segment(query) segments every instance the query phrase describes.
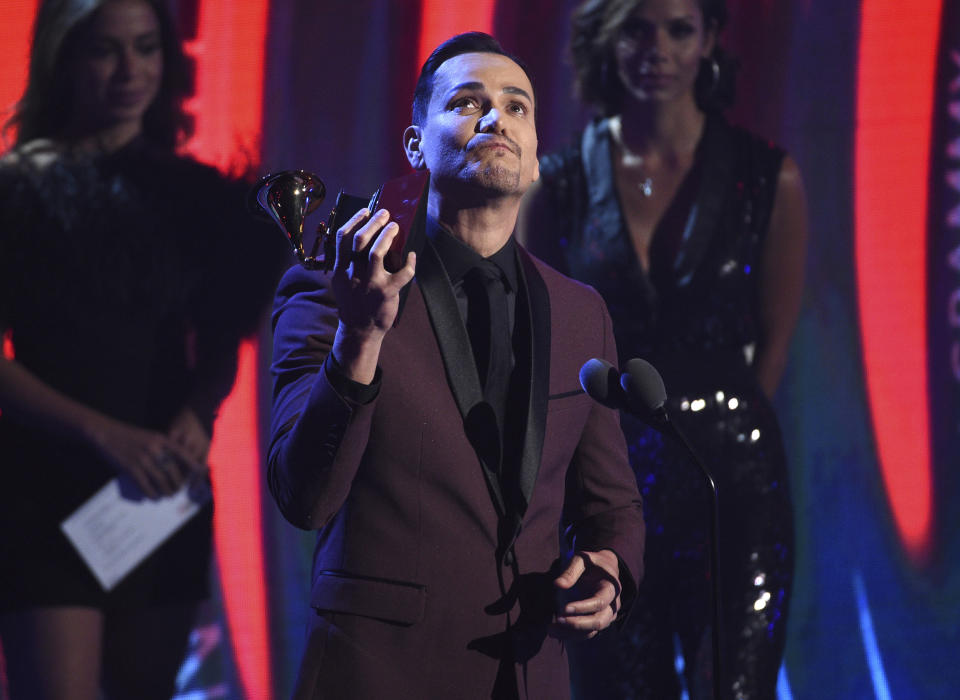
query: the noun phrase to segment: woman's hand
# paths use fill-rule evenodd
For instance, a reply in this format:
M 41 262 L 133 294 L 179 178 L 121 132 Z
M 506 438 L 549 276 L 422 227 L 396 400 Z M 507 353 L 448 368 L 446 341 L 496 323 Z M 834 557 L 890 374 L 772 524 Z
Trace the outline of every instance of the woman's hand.
M 204 467 L 203 472 L 208 470 L 207 462 L 211 441 L 211 437 L 207 432 L 194 410 L 186 406 L 175 416 L 168 431 L 168 437 L 181 447 L 191 459 Z
M 117 472 L 128 475 L 148 497 L 155 498 L 175 492 L 191 474 L 205 472 L 204 459 L 197 458 L 206 451 L 189 426 L 190 418 L 177 417 L 178 436 L 191 436 L 176 439 L 159 432 L 136 427 L 110 417 L 56 390 L 17 362 L 0 357 L 0 408 L 13 419 L 46 433 L 55 439 L 67 439 L 90 444 Z
M 153 499 L 173 494 L 193 474 L 206 472 L 206 466 L 192 455 L 182 444 L 162 433 L 137 427 L 106 417 L 93 433 L 93 443 L 105 459 L 120 473 L 129 476 L 148 497 Z

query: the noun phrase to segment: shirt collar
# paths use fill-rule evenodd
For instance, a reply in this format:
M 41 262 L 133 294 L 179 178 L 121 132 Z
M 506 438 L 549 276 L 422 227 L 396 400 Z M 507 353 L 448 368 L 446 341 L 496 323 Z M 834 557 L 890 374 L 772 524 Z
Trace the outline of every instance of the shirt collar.
M 485 258 L 455 237 L 433 218 L 428 215 L 427 220 L 426 231 L 452 283 L 456 284 L 474 267 Z M 510 291 L 516 291 L 518 287 L 518 275 L 516 263 L 516 244 L 512 235 L 498 251 L 485 259 L 499 266 Z

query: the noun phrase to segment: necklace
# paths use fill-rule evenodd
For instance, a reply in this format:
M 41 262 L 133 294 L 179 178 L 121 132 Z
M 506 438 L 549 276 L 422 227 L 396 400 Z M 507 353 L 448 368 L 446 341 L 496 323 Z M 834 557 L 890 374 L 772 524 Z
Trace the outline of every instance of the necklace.
M 614 141 L 619 148 L 622 154 L 622 162 L 624 166 L 634 168 L 640 168 L 644 167 L 644 157 L 631 152 L 626 146 L 622 138 L 621 125 L 619 117 L 613 117 L 609 123 L 609 128 Z M 641 177 L 636 182 L 641 194 L 646 198 L 653 196 L 653 179 L 651 176 Z

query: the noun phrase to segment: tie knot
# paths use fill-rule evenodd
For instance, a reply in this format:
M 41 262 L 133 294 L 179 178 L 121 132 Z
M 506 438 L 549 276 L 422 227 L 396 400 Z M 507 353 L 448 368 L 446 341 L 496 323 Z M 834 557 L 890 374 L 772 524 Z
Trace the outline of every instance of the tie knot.
M 481 284 L 486 287 L 491 285 L 495 282 L 500 284 L 501 288 L 505 288 L 505 283 L 503 274 L 501 269 L 497 264 L 485 259 L 476 263 L 468 272 L 466 276 L 472 283 Z

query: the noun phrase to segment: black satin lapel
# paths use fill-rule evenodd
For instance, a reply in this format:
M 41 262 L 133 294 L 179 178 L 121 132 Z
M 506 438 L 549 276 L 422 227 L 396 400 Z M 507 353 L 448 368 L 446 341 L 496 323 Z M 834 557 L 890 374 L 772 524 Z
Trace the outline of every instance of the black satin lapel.
M 545 283 L 526 251 L 518 248 L 521 265 L 522 284 L 526 291 L 526 312 L 530 321 L 531 361 L 527 418 L 519 476 L 519 486 L 523 501 L 523 510 L 529 505 L 541 462 L 545 431 L 549 390 L 551 339 L 551 311 L 549 294 Z
M 416 276 L 438 343 L 451 389 L 461 414 L 465 419 L 475 404 L 483 400 L 482 391 L 472 354 L 469 338 L 460 315 L 450 282 L 432 245 L 425 241 L 418 259 Z
M 468 335 L 459 312 L 450 282 L 435 250 L 428 240 L 424 240 L 417 264 L 416 278 L 438 343 L 449 385 L 464 422 L 465 431 L 480 460 L 489 492 L 499 513 L 503 515 L 506 510 L 498 473 L 502 451 L 496 417 L 490 405 L 484 401 Z
M 703 169 L 701 182 L 695 203 L 691 209 L 684 233 L 684 237 L 674 264 L 674 276 L 679 287 L 688 284 L 706 252 L 711 240 L 719 225 L 722 214 L 725 192 L 734 168 L 736 155 L 733 151 L 733 141 L 729 138 L 726 125 L 720 118 L 712 117 L 707 120 L 701 144 Z

